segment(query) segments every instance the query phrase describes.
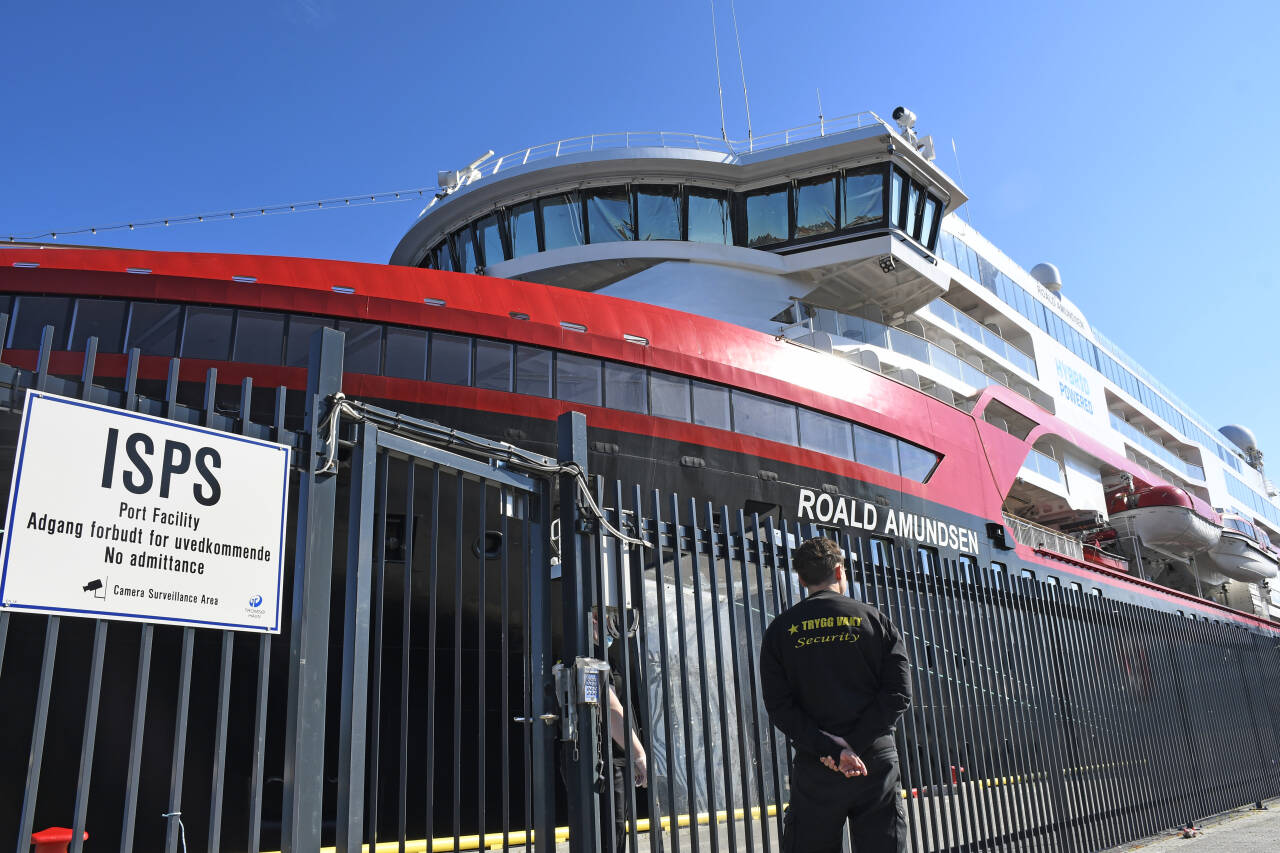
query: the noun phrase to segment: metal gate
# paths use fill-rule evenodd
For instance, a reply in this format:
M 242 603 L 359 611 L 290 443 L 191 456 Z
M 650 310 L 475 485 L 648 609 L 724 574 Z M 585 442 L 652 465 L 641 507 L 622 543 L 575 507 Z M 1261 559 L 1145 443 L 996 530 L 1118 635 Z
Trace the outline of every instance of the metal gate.
M 342 398 L 343 335 L 329 328 L 315 335 L 303 406 L 282 387 L 263 394 L 247 378 L 232 396 L 211 369 L 197 382 L 173 358 L 162 383 L 148 377 L 138 351 L 129 353 L 124 377 L 95 380 L 96 340 L 75 361 L 53 352 L 53 329 L 46 329 L 33 371 L 0 364 L 0 411 L 18 413 L 29 388 L 290 444 L 298 483 L 289 515 L 296 533 L 289 543 L 291 603 L 281 636 L 0 612 L 0 687 L 6 711 L 0 733 L 0 837 L 26 852 L 36 828 L 68 826 L 73 850 L 284 850 L 358 849 L 365 840 L 400 839 L 399 849 L 553 848 L 557 799 L 552 747 L 555 697 L 551 690 L 550 508 L 557 462 Z

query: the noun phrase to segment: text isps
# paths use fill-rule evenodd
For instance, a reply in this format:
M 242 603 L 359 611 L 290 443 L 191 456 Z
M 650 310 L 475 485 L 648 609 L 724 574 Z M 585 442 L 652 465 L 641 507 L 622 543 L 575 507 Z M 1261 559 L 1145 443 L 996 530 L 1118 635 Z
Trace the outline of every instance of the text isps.
M 159 497 L 168 498 L 173 478 L 185 474 L 191 469 L 193 461 L 198 480 L 192 484 L 192 492 L 196 501 L 204 506 L 212 506 L 218 503 L 222 490 L 213 470 L 220 467 L 220 456 L 215 448 L 201 447 L 192 452 L 192 448 L 180 441 L 169 439 L 165 442 L 160 457 Z M 129 434 L 124 440 L 124 451 L 127 461 L 121 460 L 122 483 L 129 492 L 138 495 L 148 494 L 156 483 L 152 467 L 154 463 L 155 443 L 149 435 L 140 432 Z M 115 473 L 119 433 L 116 428 L 108 428 L 101 486 L 107 489 L 111 489 Z

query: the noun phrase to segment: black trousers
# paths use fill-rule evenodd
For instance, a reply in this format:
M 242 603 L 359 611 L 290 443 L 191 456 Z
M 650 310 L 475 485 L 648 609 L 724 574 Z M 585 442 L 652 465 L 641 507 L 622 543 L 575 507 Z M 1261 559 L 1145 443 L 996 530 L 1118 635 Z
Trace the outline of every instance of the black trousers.
M 615 756 L 611 760 L 613 783 L 613 813 L 614 817 L 613 846 L 615 853 L 625 853 L 630 849 L 626 826 L 632 819 L 630 809 L 631 795 L 632 791 L 639 802 L 646 796 L 644 788 L 627 789 L 625 771 L 626 759 Z M 658 838 L 658 850 L 663 851 L 661 825 L 655 817 L 649 833 L 656 833 Z M 640 835 L 637 840 L 637 849 L 645 853 L 652 849 L 650 839 L 644 835 Z M 601 809 L 606 809 L 607 805 L 602 798 Z M 608 814 L 602 816 L 607 821 Z
M 797 755 L 792 769 L 790 805 L 784 817 L 782 853 L 840 853 L 845 825 L 849 827 L 855 853 L 907 853 L 906 807 L 901 795 L 901 781 L 896 751 L 887 751 L 863 757 L 868 769 L 868 776 L 848 778 L 825 767 L 814 757 Z

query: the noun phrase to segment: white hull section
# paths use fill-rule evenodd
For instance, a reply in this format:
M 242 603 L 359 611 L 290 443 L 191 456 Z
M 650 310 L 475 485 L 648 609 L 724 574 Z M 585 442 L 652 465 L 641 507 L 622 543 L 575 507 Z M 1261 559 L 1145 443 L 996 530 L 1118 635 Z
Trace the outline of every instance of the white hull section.
M 1255 583 L 1277 576 L 1277 562 L 1263 551 L 1251 540 L 1231 530 L 1224 530 L 1218 542 L 1208 554 L 1209 561 L 1223 574 L 1232 579 L 1249 583 Z
M 1119 530 L 1138 535 L 1143 545 L 1167 556 L 1184 560 L 1192 555 L 1209 550 L 1219 541 L 1222 528 L 1203 518 L 1187 507 L 1171 506 L 1159 506 L 1135 509 L 1113 514 L 1110 519 Z

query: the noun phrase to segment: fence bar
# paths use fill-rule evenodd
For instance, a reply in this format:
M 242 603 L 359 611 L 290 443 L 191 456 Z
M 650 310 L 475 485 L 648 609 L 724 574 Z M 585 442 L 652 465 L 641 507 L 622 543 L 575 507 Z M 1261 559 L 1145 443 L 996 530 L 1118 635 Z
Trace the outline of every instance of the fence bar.
M 693 532 L 692 563 L 691 571 L 693 583 L 694 615 L 697 643 L 697 653 L 700 694 L 705 781 L 708 813 L 714 814 L 716 810 L 714 754 L 710 717 L 712 707 L 707 671 L 709 660 L 704 627 L 702 581 L 702 568 L 699 557 L 701 551 L 702 529 L 696 527 L 698 504 L 696 498 L 690 498 L 689 511 L 691 523 L 695 525 Z M 712 850 L 719 850 L 718 821 L 710 820 L 709 825 L 709 843 Z M 714 543 L 708 542 L 708 558 L 713 559 Z
M 343 362 L 343 334 L 327 327 L 312 334 L 305 402 L 306 459 L 299 493 L 290 643 L 285 752 L 282 841 L 285 853 L 309 853 L 320 848 L 324 778 L 325 720 L 330 602 L 333 564 L 333 521 L 336 509 L 337 475 L 321 472 L 326 448 L 323 425 L 329 409 L 329 397 L 340 392 Z M 337 442 L 337 436 L 329 435 L 326 441 Z
M 337 830 L 336 847 L 342 853 L 358 853 L 363 835 L 369 685 L 370 603 L 375 500 L 370 500 L 376 491 L 377 464 L 377 427 L 363 422 L 358 427 L 356 448 L 351 457 L 351 477 L 344 615 L 342 677 L 340 700 Z
M 408 802 L 410 685 L 411 663 L 411 626 L 412 622 L 414 546 L 416 529 L 414 500 L 415 496 L 417 464 L 411 459 L 406 470 L 404 528 L 403 532 L 404 552 L 402 586 L 401 681 L 399 786 L 397 835 L 399 842 L 398 853 L 405 853 L 407 836 Z
M 529 672 L 527 704 L 531 720 L 540 721 L 546 715 L 554 724 L 553 702 L 550 698 L 552 650 L 549 541 L 551 530 L 551 501 L 545 492 L 535 491 L 526 498 L 525 540 L 528 544 L 527 598 L 529 603 L 528 637 L 525 657 Z M 534 733 L 525 737 L 527 764 L 532 770 L 526 792 L 526 808 L 533 812 L 526 824 L 532 824 L 535 831 L 535 853 L 550 853 L 557 848 L 554 831 L 555 797 L 553 738 L 555 729 L 550 725 L 539 726 L 533 722 Z M 580 447 L 576 449 L 573 456 L 586 455 Z
M 33 827 L 35 808 L 42 766 L 52 679 L 57 648 L 60 620 L 59 616 L 48 616 L 47 620 L 45 638 L 35 712 L 35 720 L 30 749 L 16 849 L 23 850 L 29 845 Z
M 485 656 L 486 642 L 486 624 L 488 604 L 486 594 L 486 576 L 488 553 L 488 517 L 486 511 L 490 487 L 483 482 L 478 484 L 475 510 L 479 525 L 478 540 L 479 544 L 476 568 L 477 591 L 474 599 L 477 603 L 476 652 L 477 701 L 475 706 L 480 715 L 481 732 L 477 739 L 478 799 L 477 828 L 482 835 L 487 829 L 486 816 L 486 726 L 487 710 L 485 682 L 486 676 Z M 505 549 L 505 542 L 500 546 Z
M 569 665 L 579 656 L 589 655 L 592 647 L 589 611 L 592 599 L 591 549 L 581 531 L 578 494 L 579 480 L 573 474 L 561 474 L 560 479 L 560 527 L 563 610 L 565 619 L 564 632 L 564 661 Z M 565 774 L 569 808 L 569 840 L 572 853 L 594 851 L 600 837 L 600 818 L 599 797 L 594 793 L 593 766 L 599 737 L 594 715 L 583 715 L 579 720 L 577 750 L 566 750 Z M 586 418 L 580 412 L 568 412 L 558 419 L 558 455 L 561 462 L 575 464 L 585 477 L 587 469 Z
M 370 732 L 368 754 L 367 813 L 368 817 L 367 838 L 370 850 L 376 848 L 378 831 L 377 827 L 380 774 L 383 649 L 386 583 L 386 559 L 388 475 L 389 456 L 380 452 L 376 458 L 376 476 L 372 551 L 373 580 L 372 587 L 373 623 L 371 644 L 372 668 L 369 696 L 368 723 Z
M 429 532 L 428 571 L 429 596 L 428 602 L 427 659 L 427 697 L 437 696 L 438 616 L 439 569 L 440 549 L 439 533 L 440 523 L 439 517 L 441 474 L 438 466 L 432 466 Z M 427 703 L 425 727 L 426 731 L 426 751 L 425 755 L 426 781 L 425 816 L 427 837 L 436 837 L 434 804 L 435 794 L 435 708 L 437 704 L 432 697 Z
M 104 620 L 94 620 L 94 644 L 91 659 L 91 669 L 85 716 L 85 720 L 73 813 L 72 838 L 69 849 L 75 853 L 83 850 L 83 833 L 86 818 L 93 760 L 96 743 L 97 721 L 100 702 L 107 624 Z M 87 339 L 82 370 L 80 399 L 91 400 L 98 341 L 97 336 Z M 0 661 L 4 650 L 0 647 Z
M 269 691 L 270 647 L 271 635 L 263 634 L 258 641 L 258 660 L 252 760 L 250 782 L 248 841 L 248 853 L 259 853 L 260 842 L 266 742 L 267 708 Z M 241 384 L 240 407 L 242 433 L 246 431 L 251 423 L 251 415 L 253 383 L 251 377 L 245 377 Z M 284 387 L 279 387 L 275 395 L 275 429 L 273 437 L 278 440 L 282 439 L 286 395 Z
M 683 720 L 687 807 L 690 814 L 697 813 L 697 788 L 694 762 L 693 737 L 693 719 L 690 686 L 686 610 L 684 602 L 685 592 L 681 569 L 684 557 L 679 536 L 672 536 L 673 587 L 675 592 L 678 659 L 680 663 L 680 687 Z M 679 528 L 679 497 L 673 493 L 670 497 L 671 523 L 674 530 Z M 700 832 L 691 820 L 690 837 L 692 853 L 700 853 Z M 696 544 L 690 547 L 696 551 Z M 701 707 L 705 710 L 705 701 Z M 708 811 L 713 811 L 709 804 Z
M 182 629 L 182 639 L 178 691 L 175 710 L 176 718 L 173 741 L 170 790 L 166 822 L 165 849 L 168 853 L 175 853 L 180 835 L 182 833 L 181 806 L 186 753 L 187 726 L 189 714 L 191 679 L 193 659 L 194 628 L 186 627 Z
M 454 850 L 458 849 L 462 833 L 461 820 L 461 809 L 462 795 L 460 770 L 462 765 L 461 721 L 463 713 L 461 688 L 463 623 L 462 611 L 464 596 L 463 542 L 465 510 L 465 478 L 458 473 L 454 478 L 456 484 L 455 515 L 455 526 L 453 538 L 454 553 L 453 652 L 452 682 L 450 695 L 453 699 L 452 756 L 452 817 Z
M 500 756 L 502 772 L 500 771 L 502 850 L 510 847 L 511 792 L 510 777 L 511 759 L 510 738 L 512 714 L 510 699 L 510 634 L 511 624 L 510 567 L 510 531 L 508 506 L 513 509 L 517 500 L 524 503 L 524 496 L 518 496 L 502 488 L 499 492 L 499 532 L 502 544 L 499 569 L 500 573 L 500 650 Z M 526 738 L 534 736 L 534 728 L 539 724 L 529 717 Z M 539 570 L 539 566 L 527 565 L 522 567 L 529 570 L 526 575 Z M 520 512 L 518 518 L 527 518 L 527 512 Z

